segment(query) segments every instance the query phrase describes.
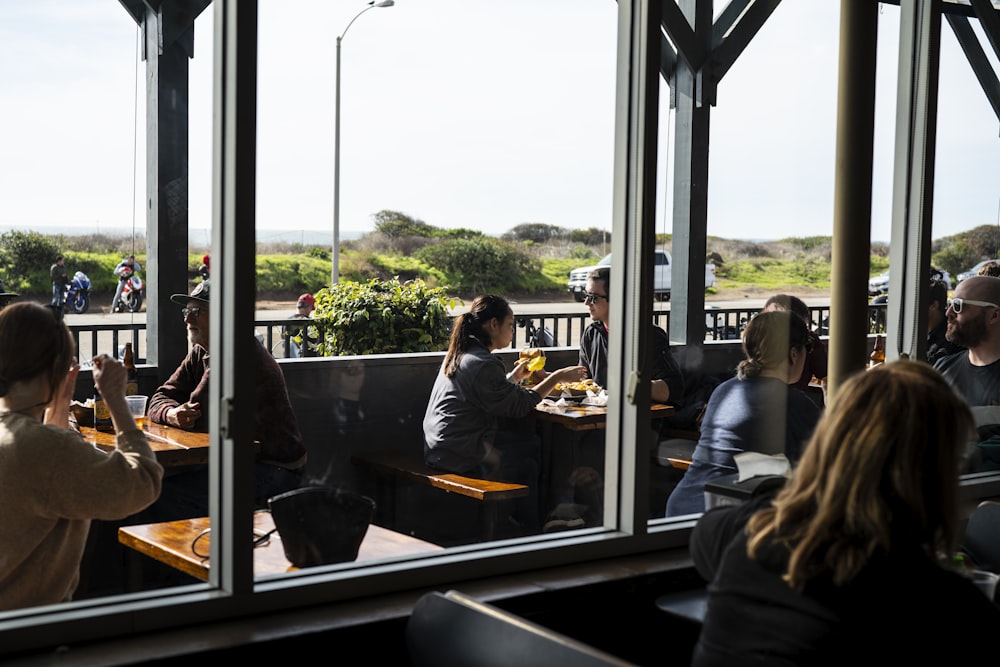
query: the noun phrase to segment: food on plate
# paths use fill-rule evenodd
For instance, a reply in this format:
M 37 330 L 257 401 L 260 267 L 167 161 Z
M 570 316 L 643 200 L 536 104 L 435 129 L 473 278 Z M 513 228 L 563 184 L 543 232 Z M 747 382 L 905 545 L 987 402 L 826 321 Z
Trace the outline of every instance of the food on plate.
M 544 353 L 540 348 L 522 348 L 519 353 L 519 363 L 526 363 L 528 370 L 532 372 L 540 370 L 544 368 L 546 361 Z
M 597 393 L 603 389 L 591 378 L 587 378 L 577 382 L 567 382 L 557 383 L 554 390 L 559 393 L 566 393 L 572 395 L 581 395 L 585 394 L 589 391 Z

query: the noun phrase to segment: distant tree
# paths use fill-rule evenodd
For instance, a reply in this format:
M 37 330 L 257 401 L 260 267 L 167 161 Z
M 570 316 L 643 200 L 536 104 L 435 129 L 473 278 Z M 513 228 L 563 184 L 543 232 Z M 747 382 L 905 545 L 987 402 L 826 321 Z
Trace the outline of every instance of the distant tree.
M 411 217 L 403 213 L 389 210 L 382 210 L 372 216 L 375 224 L 375 230 L 390 239 L 396 239 L 408 236 L 431 237 L 437 236 L 441 230 L 420 220 Z
M 591 246 L 595 246 L 610 242 L 610 233 L 606 230 L 591 227 L 583 230 L 570 230 L 569 237 L 570 242 L 577 244 L 582 244 Z
M 804 250 L 814 250 L 830 244 L 832 243 L 832 236 L 813 236 L 811 237 L 792 237 L 783 240 L 786 242 L 800 247 Z
M 553 225 L 541 223 L 524 223 L 516 226 L 507 232 L 503 234 L 501 238 L 507 241 L 518 242 L 523 242 L 528 241 L 540 244 L 554 240 L 567 238 L 568 234 L 566 229 Z
M 460 238 L 471 239 L 486 236 L 482 231 L 465 228 L 455 228 L 451 229 L 440 230 L 435 236 L 442 238 Z
M 963 272 L 982 260 L 1000 257 L 1000 229 L 994 225 L 981 225 L 970 230 L 954 235 L 940 239 L 932 245 L 932 250 L 938 249 L 932 256 L 932 262 L 937 266 L 954 274 Z

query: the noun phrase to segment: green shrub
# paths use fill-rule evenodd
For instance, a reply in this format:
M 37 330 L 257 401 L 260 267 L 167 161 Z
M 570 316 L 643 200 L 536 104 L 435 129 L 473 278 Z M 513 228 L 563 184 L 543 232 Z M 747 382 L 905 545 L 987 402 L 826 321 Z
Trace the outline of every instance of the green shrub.
M 426 263 L 442 270 L 456 289 L 482 293 L 513 291 L 529 282 L 532 275 L 537 276 L 541 270 L 541 264 L 517 246 L 491 237 L 483 237 L 471 239 L 450 239 L 418 250 L 417 257 Z
M 440 351 L 447 348 L 450 331 L 449 309 L 455 307 L 455 300 L 449 300 L 442 288 L 428 288 L 422 280 L 414 280 L 403 283 L 395 278 L 387 281 L 374 279 L 366 283 L 343 281 L 331 289 L 325 287 L 315 294 L 316 306 L 313 316 L 322 334 L 320 353 L 325 356 L 333 356 Z
M 49 270 L 61 251 L 51 238 L 36 232 L 26 232 L 15 230 L 0 234 L 0 263 L 7 289 L 13 291 L 22 291 L 35 283 L 51 286 Z

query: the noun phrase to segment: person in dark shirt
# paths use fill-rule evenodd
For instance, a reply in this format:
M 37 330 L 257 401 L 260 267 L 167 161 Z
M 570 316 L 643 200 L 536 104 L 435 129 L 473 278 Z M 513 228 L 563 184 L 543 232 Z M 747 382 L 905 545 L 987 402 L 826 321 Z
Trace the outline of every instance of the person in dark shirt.
M 951 343 L 967 349 L 939 359 L 934 365 L 965 399 L 969 406 L 1000 406 L 1000 278 L 984 276 L 973 276 L 960 283 L 946 312 L 946 338 Z
M 697 667 L 758 665 L 933 664 L 993 664 L 1000 609 L 952 565 L 958 527 L 958 466 L 974 423 L 969 409 L 929 364 L 901 359 L 852 376 L 838 391 L 789 480 L 772 501 L 764 495 L 746 505 L 715 508 L 701 517 L 692 534 L 690 550 L 697 569 L 709 582 L 707 613 L 691 664 Z
M 525 358 L 508 374 L 503 363 L 493 352 L 511 346 L 515 322 L 513 312 L 507 300 L 497 295 L 479 295 L 473 302 L 469 311 L 457 317 L 453 324 L 447 353 L 433 386 L 423 420 L 425 464 L 434 469 L 460 474 L 470 474 L 487 479 L 525 484 L 529 487 L 529 495 L 515 500 L 512 517 L 527 533 L 536 532 L 540 525 L 537 491 L 539 483 L 539 438 L 533 433 L 502 428 L 504 418 L 524 418 L 560 382 L 574 382 L 584 377 L 584 369 L 578 366 L 566 367 L 549 373 L 531 388 L 519 386 L 521 381 L 532 376 Z
M 609 313 L 610 267 L 602 266 L 592 271 L 588 277 L 584 302 L 587 306 L 593 321 L 584 331 L 580 343 L 579 364 L 585 367 L 590 377 L 603 388 L 607 388 L 608 323 Z M 683 374 L 670 349 L 669 338 L 664 331 L 652 324 L 650 367 L 648 371 L 650 381 L 651 401 L 680 406 L 684 395 L 684 381 Z
M 947 324 L 946 312 L 948 307 L 947 292 L 947 286 L 942 280 L 932 280 L 929 291 L 927 349 L 926 356 L 928 363 L 934 365 L 938 360 L 962 351 L 963 347 L 948 340 L 946 336 Z
M 64 256 L 60 255 L 56 258 L 56 262 L 50 267 L 50 276 L 52 284 L 52 290 L 51 305 L 57 307 L 62 307 L 64 302 L 64 296 L 65 288 L 69 281 L 68 272 L 65 266 Z
M 825 390 L 828 371 L 828 358 L 826 346 L 818 334 L 813 331 L 810 312 L 806 303 L 797 297 L 785 294 L 778 294 L 769 298 L 764 304 L 763 312 L 771 312 L 777 310 L 790 311 L 801 319 L 806 324 L 812 343 L 811 349 L 807 356 L 801 376 L 791 386 L 804 392 L 816 401 L 821 408 L 825 401 Z M 814 378 L 820 381 L 822 388 L 814 391 L 810 384 Z
M 257 450 L 255 468 L 255 502 L 257 507 L 266 507 L 267 498 L 300 487 L 307 457 L 295 416 L 292 409 L 281 369 L 267 350 L 258 343 L 256 349 L 257 376 L 254 445 Z M 149 399 L 148 417 L 151 421 L 189 430 L 208 431 L 209 369 L 209 310 L 210 280 L 197 284 L 190 295 L 180 294 L 172 295 L 170 300 L 182 305 L 190 346 L 188 354 L 171 376 Z M 163 498 L 155 505 L 166 505 L 176 498 L 170 519 L 206 516 L 207 508 L 207 470 L 202 466 L 195 470 L 168 477 L 164 483 Z
M 315 309 L 315 300 L 312 294 L 304 293 L 298 297 L 296 306 L 297 310 L 289 319 L 299 323 L 286 325 L 283 330 L 285 341 L 289 348 L 289 356 L 293 358 L 318 356 L 320 341 L 319 332 L 314 324 L 303 324 L 301 320 L 311 320 L 311 314 Z

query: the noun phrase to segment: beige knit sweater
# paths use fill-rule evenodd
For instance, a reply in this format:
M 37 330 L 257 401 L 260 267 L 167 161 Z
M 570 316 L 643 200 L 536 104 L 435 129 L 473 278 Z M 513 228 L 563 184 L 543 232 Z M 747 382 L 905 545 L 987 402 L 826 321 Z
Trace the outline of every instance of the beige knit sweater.
M 150 505 L 159 496 L 163 472 L 142 432 L 133 430 L 118 435 L 118 450 L 108 454 L 87 443 L 75 432 L 43 424 L 21 413 L 0 414 L 0 611 L 70 600 L 78 582 L 81 558 L 92 519 L 110 520 L 124 518 Z

